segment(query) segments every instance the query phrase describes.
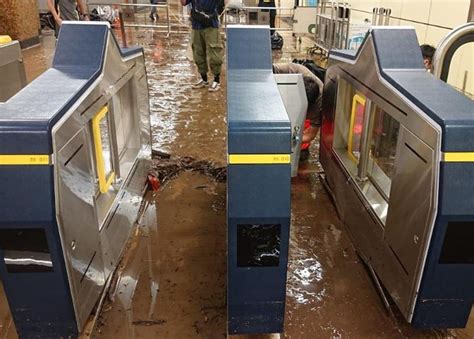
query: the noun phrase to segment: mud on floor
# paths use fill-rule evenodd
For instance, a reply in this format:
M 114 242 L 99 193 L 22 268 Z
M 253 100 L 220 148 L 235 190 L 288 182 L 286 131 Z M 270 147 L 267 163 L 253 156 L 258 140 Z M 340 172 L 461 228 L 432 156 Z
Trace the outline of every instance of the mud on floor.
M 223 183 L 217 183 L 198 173 L 185 172 L 166 185 L 154 196 L 148 196 L 153 202 L 158 201 L 154 217 L 149 223 L 142 226 L 134 237 L 130 250 L 124 259 L 121 277 L 113 291 L 111 300 L 105 304 L 95 336 L 99 338 L 122 337 L 135 338 L 216 338 L 225 337 L 226 230 L 225 209 L 225 187 Z

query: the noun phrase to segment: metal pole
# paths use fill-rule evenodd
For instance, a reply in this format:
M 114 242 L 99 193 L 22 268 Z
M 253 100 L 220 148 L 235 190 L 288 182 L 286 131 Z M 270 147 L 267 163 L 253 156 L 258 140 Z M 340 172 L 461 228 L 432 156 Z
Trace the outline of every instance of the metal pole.
M 336 23 L 335 21 L 336 27 L 336 32 L 335 36 L 336 40 L 333 46 L 335 48 L 339 48 L 341 35 L 340 37 L 342 20 L 342 15 L 340 12 L 341 8 L 342 10 L 342 5 L 338 2 L 337 1 L 336 12 Z
M 474 0 L 471 0 L 470 4 L 470 8 L 469 9 L 467 22 L 473 22 L 474 20 Z
M 465 70 L 464 75 L 462 89 L 462 91 L 465 95 L 466 93 L 467 82 L 468 76 L 468 70 Z
M 226 30 L 227 24 L 227 8 L 225 8 L 223 18 L 223 22 L 224 30 Z
M 316 8 L 315 27 L 315 34 L 314 32 L 315 41 L 317 42 L 319 41 L 318 37 L 320 36 L 321 29 L 319 28 L 321 19 L 320 21 L 321 8 L 323 2 L 322 2 L 318 4 Z
M 351 8 L 349 3 L 348 5 L 347 12 L 348 16 L 347 23 L 345 39 L 345 48 L 347 49 L 350 47 L 348 46 L 349 40 L 349 32 L 350 28 L 351 12 Z
M 331 6 L 331 18 L 329 22 L 329 35 L 327 47 L 329 51 L 333 45 L 333 39 L 335 27 L 334 18 L 334 4 L 332 1 Z
M 386 9 L 386 13 L 384 25 L 387 26 L 389 26 L 391 11 L 391 9 Z
M 366 99 L 364 114 L 362 134 L 361 142 L 360 147 L 360 156 L 359 161 L 358 176 L 360 180 L 365 180 L 367 176 L 367 171 L 369 151 L 369 146 L 370 130 L 369 132 L 372 105 L 370 100 Z
M 379 26 L 383 25 L 383 18 L 385 11 L 385 9 L 383 8 L 379 8 L 379 12 L 378 21 L 377 25 Z

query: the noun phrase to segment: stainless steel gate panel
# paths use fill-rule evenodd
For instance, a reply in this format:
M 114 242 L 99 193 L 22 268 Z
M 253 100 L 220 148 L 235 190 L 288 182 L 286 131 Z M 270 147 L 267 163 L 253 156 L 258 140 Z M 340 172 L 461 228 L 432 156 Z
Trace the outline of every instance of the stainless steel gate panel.
M 57 170 L 59 181 L 58 194 L 59 208 L 57 217 L 61 225 L 68 225 L 61 231 L 66 260 L 69 270 L 69 278 L 72 286 L 71 290 L 73 299 L 78 301 L 76 305 L 76 315 L 81 326 L 85 323 L 103 288 L 105 281 L 104 268 L 97 224 L 94 211 L 93 200 L 95 189 L 91 167 L 90 159 L 88 155 L 90 151 L 85 132 L 81 130 L 58 152 L 57 165 Z
M 106 281 L 114 270 L 117 264 L 135 221 L 141 201 L 150 159 L 150 130 L 146 76 L 144 70 L 144 63 L 138 57 L 123 61 L 115 42 L 110 35 L 105 52 L 105 64 L 102 78 L 79 106 L 75 108 L 58 125 L 55 130 L 55 141 L 58 145 L 62 144 L 61 137 L 72 134 L 77 128 L 83 128 L 86 139 L 84 143 L 87 147 L 87 154 L 91 164 L 95 163 L 93 134 L 91 120 L 100 109 L 107 107 L 108 135 L 102 135 L 110 145 L 111 162 L 116 178 L 106 193 L 100 192 L 97 182 L 93 182 L 92 194 L 90 198 L 93 204 L 95 218 L 94 227 L 99 238 L 96 257 L 100 257 L 102 262 L 101 273 Z M 91 294 L 85 299 L 78 295 L 74 305 L 88 304 L 82 300 L 96 300 L 96 296 Z M 89 172 L 92 177 L 97 177 L 98 172 L 93 164 Z M 63 230 L 65 238 L 69 238 L 70 229 Z M 143 90 L 145 94 L 138 94 L 138 89 Z M 91 308 L 84 312 L 88 316 Z M 138 104 L 138 99 L 145 100 Z M 67 246 L 66 240 L 63 246 Z
M 434 164 L 434 151 L 402 126 L 400 132 L 397 157 L 395 167 L 396 168 L 390 196 L 396 203 L 390 208 L 385 229 L 384 240 L 399 263 L 405 273 L 408 287 L 405 291 L 403 304 L 410 305 L 413 300 L 416 277 L 420 272 L 423 252 L 427 249 L 427 239 L 430 227 L 433 221 L 430 217 L 433 213 L 435 202 L 435 189 L 434 185 L 436 172 Z
M 33 267 L 17 267 L 0 259 L 0 270 L 19 337 L 76 337 L 82 330 L 108 280 L 116 267 L 137 218 L 142 200 L 151 156 L 149 109 L 143 50 L 139 48 L 120 49 L 106 22 L 65 22 L 61 28 L 52 67 L 6 102 L 0 105 L 0 143 L 2 147 L 0 155 L 0 175 L 5 193 L 1 195 L 0 214 L 0 256 L 4 260 L 3 249 L 13 253 L 19 248 L 27 248 L 32 253 L 40 252 L 39 257 L 50 258 L 47 265 L 32 263 Z M 28 275 L 14 273 L 18 270 L 30 271 Z M 18 206 L 22 206 L 22 213 L 17 213 Z
M 100 238 L 104 260 L 105 275 L 109 277 L 111 273 L 115 269 L 121 256 L 133 226 L 142 202 L 144 191 L 144 182 L 149 170 L 149 164 L 148 159 L 144 158 L 138 160 L 132 171 L 130 182 L 126 182 L 121 192 L 120 201 L 112 210 L 110 214 L 109 219 L 105 227 L 100 230 Z

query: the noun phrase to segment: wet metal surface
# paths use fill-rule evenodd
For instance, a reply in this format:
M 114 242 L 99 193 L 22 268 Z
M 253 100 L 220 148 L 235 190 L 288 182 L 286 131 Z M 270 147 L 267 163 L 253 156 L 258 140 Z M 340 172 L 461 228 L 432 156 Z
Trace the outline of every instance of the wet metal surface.
M 166 179 L 157 193 L 148 194 L 149 212 L 134 233 L 110 289 L 92 337 L 100 338 L 224 338 L 226 330 L 226 248 L 225 183 L 219 183 L 198 171 L 188 169 Z M 469 324 L 470 329 L 454 331 L 418 331 L 411 328 L 393 309 L 394 316 L 385 309 L 367 271 L 357 255 L 344 226 L 340 223 L 333 205 L 319 178 L 320 167 L 317 161 L 317 143 L 311 148 L 312 156 L 309 162 L 300 167 L 299 176 L 292 181 L 292 219 L 285 327 L 285 338 L 474 338 L 474 319 Z M 221 92 L 210 93 L 205 90 L 191 90 L 190 85 L 195 79 L 194 67 L 188 56 L 189 36 L 176 34 L 169 39 L 150 30 L 128 31 L 130 43 L 135 42 L 145 47 L 152 116 L 153 148 L 179 159 L 189 156 L 198 161 L 212 162 L 217 167 L 224 165 L 226 153 L 225 78 Z M 54 39 L 44 40 L 44 46 L 24 52 L 29 81 L 41 73 L 50 61 Z M 274 52 L 274 58 L 280 62 L 290 61 L 294 57 L 305 57 L 305 39 L 300 47 L 289 35 L 285 35 L 284 51 Z M 0 338 L 16 338 L 3 294 L 0 290 Z

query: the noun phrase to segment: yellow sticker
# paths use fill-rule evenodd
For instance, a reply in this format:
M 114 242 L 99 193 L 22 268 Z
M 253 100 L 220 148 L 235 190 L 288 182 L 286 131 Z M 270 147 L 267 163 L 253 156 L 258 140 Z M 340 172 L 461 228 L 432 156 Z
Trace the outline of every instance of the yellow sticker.
M 10 36 L 6 35 L 0 35 L 0 44 L 6 44 L 11 42 L 12 40 Z
M 0 155 L 0 165 L 50 165 L 50 155 Z
M 474 162 L 474 152 L 450 152 L 448 153 L 444 153 L 444 161 L 447 162 Z
M 228 163 L 231 164 L 290 164 L 291 159 L 289 154 L 228 154 Z

